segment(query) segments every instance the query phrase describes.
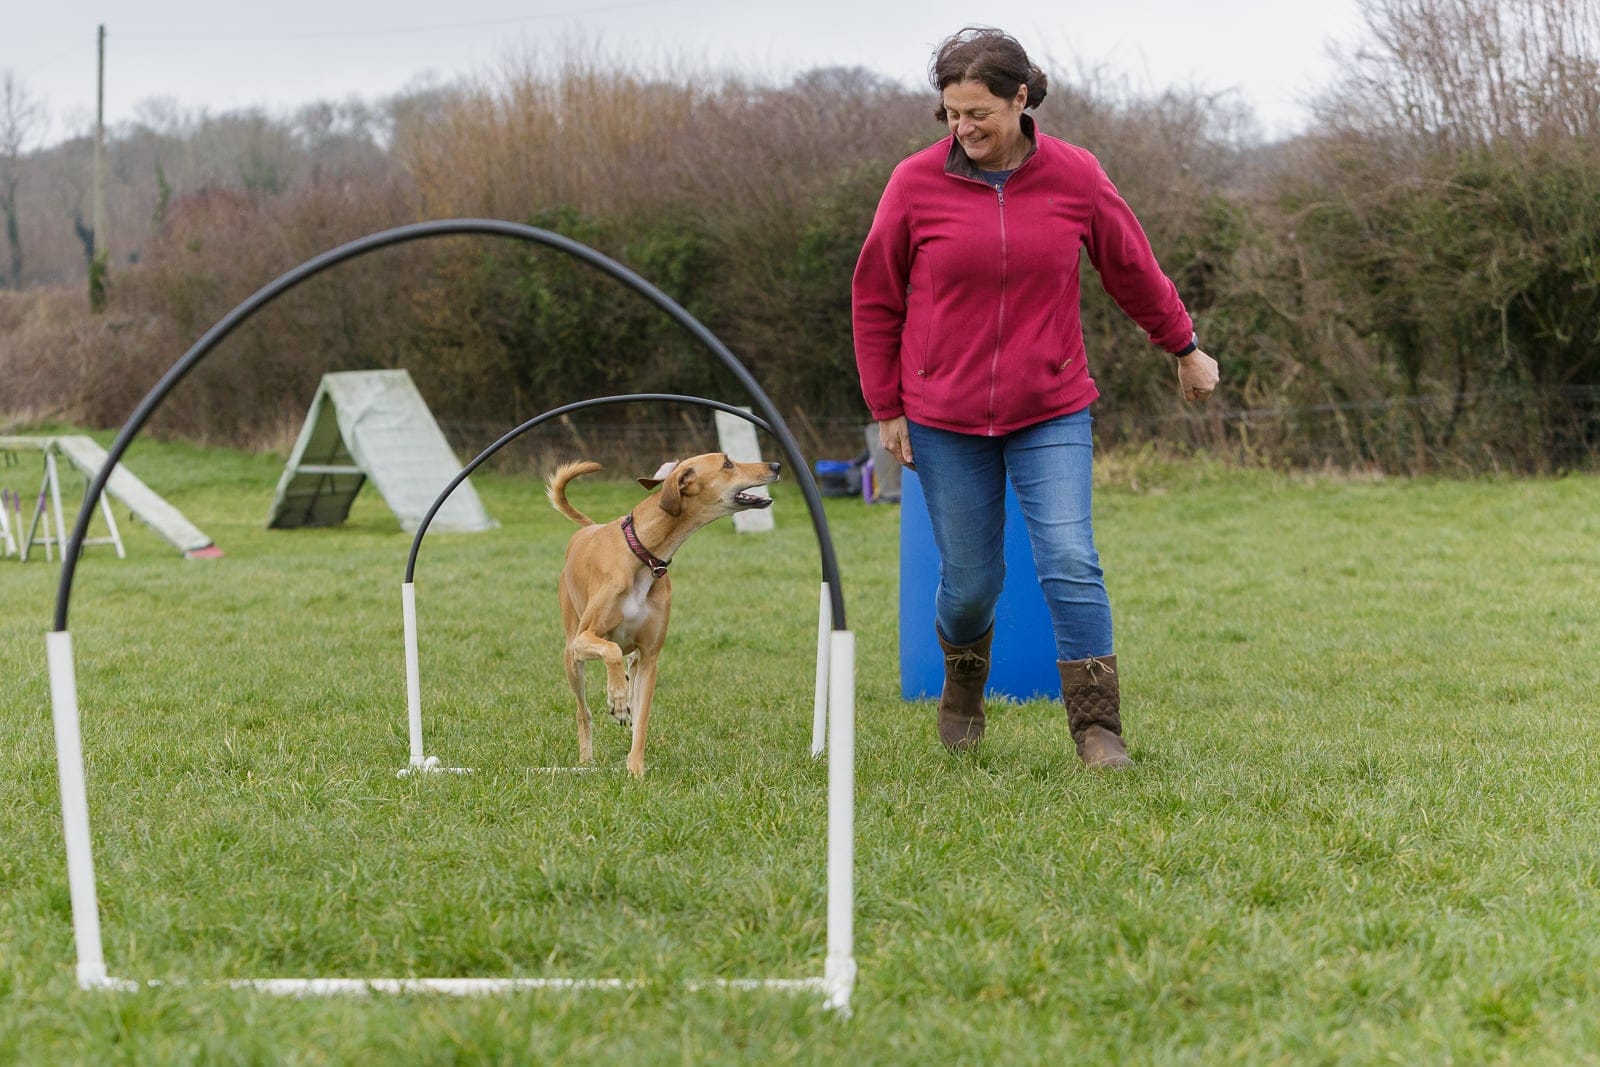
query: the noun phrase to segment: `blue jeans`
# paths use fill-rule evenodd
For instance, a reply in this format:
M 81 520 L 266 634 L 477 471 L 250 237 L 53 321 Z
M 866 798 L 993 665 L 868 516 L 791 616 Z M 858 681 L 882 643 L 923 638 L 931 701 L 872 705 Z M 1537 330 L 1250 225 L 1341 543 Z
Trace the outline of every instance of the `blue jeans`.
M 1052 621 L 1058 660 L 1108 656 L 1114 653 L 1111 612 L 1092 530 L 1092 417 L 1087 409 L 998 437 L 961 434 L 909 423 L 910 444 L 941 562 L 935 614 L 940 633 L 954 645 L 972 644 L 990 629 L 1005 577 L 1004 538 L 1006 480 L 1008 475 L 1026 524 L 1037 572 Z

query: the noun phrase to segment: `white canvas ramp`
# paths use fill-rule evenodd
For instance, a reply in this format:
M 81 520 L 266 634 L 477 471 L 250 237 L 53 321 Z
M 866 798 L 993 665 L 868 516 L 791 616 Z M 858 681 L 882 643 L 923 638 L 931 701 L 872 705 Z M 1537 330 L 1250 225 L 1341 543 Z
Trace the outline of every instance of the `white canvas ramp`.
M 370 477 L 407 532 L 414 532 L 441 491 L 462 469 L 407 370 L 329 373 L 324 375 L 276 492 L 268 523 L 271 528 L 336 525 L 344 521 L 355 498 Z M 430 525 L 431 531 L 479 532 L 495 526 L 469 482 L 463 482 L 442 506 Z
M 150 488 L 121 463 L 112 470 L 105 486 L 105 495 L 125 505 L 134 516 L 188 557 L 220 555 L 211 538 L 196 527 L 175 507 Z M 47 437 L 18 437 L 0 438 L 0 449 L 33 449 L 60 454 L 92 480 L 99 472 L 108 457 L 106 450 L 90 437 L 82 435 L 62 435 Z

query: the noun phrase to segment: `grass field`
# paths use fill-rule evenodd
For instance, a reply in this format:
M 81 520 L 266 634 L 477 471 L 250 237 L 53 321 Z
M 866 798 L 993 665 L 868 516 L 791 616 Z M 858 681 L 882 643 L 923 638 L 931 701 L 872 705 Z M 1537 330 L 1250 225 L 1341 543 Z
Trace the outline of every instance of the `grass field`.
M 427 539 L 416 574 L 429 750 L 478 774 L 398 780 L 407 750 L 398 592 L 409 541 L 370 488 L 343 529 L 284 533 L 261 528 L 282 460 L 141 443 L 128 462 L 221 544 L 224 560 L 187 562 L 143 529 L 129 528 L 130 559 L 92 548 L 80 568 L 72 607 L 106 954 L 112 975 L 163 983 L 123 996 L 76 990 L 44 655 L 57 567 L 0 562 L 0 1063 L 829 1063 L 1600 1063 L 1600 654 L 1600 479 L 1375 482 L 1287 476 L 1130 456 L 1107 461 L 1098 506 L 1135 772 L 1101 777 L 1077 769 L 1061 707 L 1044 701 L 994 706 L 984 750 L 958 759 L 937 747 L 930 706 L 898 700 L 896 509 L 828 501 L 858 659 L 857 963 L 854 1017 L 834 1018 L 813 997 L 685 988 L 692 979 L 820 976 L 824 951 L 825 763 L 808 756 L 819 565 L 798 492 L 776 486 L 776 535 L 741 538 L 725 523 L 698 534 L 673 565 L 677 599 L 643 782 L 622 775 L 530 776 L 522 769 L 576 759 L 552 583 L 570 525 L 548 510 L 536 480 L 492 474 L 475 480 L 499 530 Z M 440 997 L 285 999 L 221 988 L 231 977 L 611 976 L 644 981 L 632 992 L 541 992 L 463 1000 Z M 572 497 L 594 516 L 618 515 L 639 493 L 627 483 L 581 482 Z M 599 761 L 620 767 L 627 736 L 607 720 L 596 722 Z M 0 467 L 0 481 L 33 490 L 36 470 Z

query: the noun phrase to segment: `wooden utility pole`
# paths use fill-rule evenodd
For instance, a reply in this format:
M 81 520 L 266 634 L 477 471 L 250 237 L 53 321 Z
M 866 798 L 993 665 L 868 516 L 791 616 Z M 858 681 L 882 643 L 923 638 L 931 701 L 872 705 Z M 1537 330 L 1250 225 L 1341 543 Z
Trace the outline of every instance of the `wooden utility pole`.
M 94 148 L 94 190 L 92 243 L 89 270 L 89 297 L 91 309 L 99 313 L 105 306 L 109 257 L 106 206 L 104 143 L 105 25 L 100 23 L 98 31 L 97 115 Z

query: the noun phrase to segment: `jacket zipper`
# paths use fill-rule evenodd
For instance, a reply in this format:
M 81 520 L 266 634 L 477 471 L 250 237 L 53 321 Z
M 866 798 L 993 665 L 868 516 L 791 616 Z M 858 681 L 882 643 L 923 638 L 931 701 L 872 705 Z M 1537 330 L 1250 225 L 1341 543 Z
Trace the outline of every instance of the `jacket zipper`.
M 999 215 L 1001 262 L 1000 293 L 995 341 L 991 363 L 988 399 L 986 413 L 988 424 L 988 435 L 993 437 L 996 411 L 996 395 L 1004 328 L 1008 279 L 1008 245 L 1003 187 L 995 188 Z

